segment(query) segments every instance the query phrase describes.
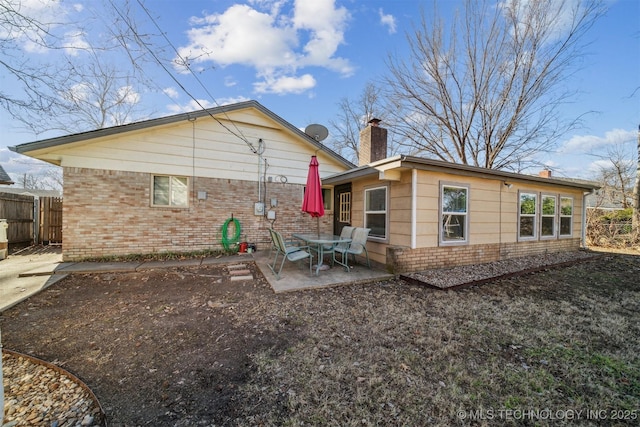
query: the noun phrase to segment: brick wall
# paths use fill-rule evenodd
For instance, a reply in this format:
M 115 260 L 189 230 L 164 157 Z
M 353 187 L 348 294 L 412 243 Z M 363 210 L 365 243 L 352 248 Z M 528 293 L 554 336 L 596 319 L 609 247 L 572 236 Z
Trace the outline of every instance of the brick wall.
M 79 168 L 64 168 L 63 259 L 69 261 L 92 257 L 162 252 L 182 252 L 209 249 L 221 249 L 221 225 L 232 216 L 239 220 L 242 228 L 241 240 L 256 243 L 259 250 L 269 248 L 270 242 L 267 229 L 272 223 L 262 216 L 254 216 L 254 204 L 258 199 L 257 183 L 230 179 L 190 178 L 191 194 L 188 208 L 150 207 L 151 187 L 151 174 L 143 173 L 99 170 Z M 302 200 L 302 186 L 284 183 L 268 183 L 266 189 L 267 211 L 270 198 L 277 198 L 275 229 L 287 236 L 294 232 L 307 232 L 317 230 L 317 220 L 299 211 Z M 328 211 L 320 221 L 321 232 L 331 231 L 333 215 Z M 198 191 L 206 191 L 207 200 L 196 200 Z
M 579 250 L 580 246 L 580 238 L 567 239 L 527 242 L 519 242 L 500 244 L 470 245 L 461 246 L 431 247 L 412 249 L 405 247 L 387 247 L 387 270 L 395 274 L 432 269 L 489 262 L 525 256 L 565 251 Z

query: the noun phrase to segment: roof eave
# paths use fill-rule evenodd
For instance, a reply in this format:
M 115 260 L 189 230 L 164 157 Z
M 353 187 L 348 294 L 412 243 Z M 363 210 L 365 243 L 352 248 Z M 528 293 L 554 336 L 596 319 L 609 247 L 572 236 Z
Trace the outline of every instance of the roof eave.
M 489 169 L 467 165 L 409 156 L 402 156 L 402 164 L 404 167 L 428 170 L 450 171 L 452 169 L 463 175 L 467 175 L 485 177 L 488 175 L 498 179 L 517 181 L 533 182 L 588 190 L 593 190 L 601 187 L 596 183 L 571 181 L 564 179 L 540 177 L 493 169 Z
M 574 188 L 591 191 L 600 188 L 599 184 L 586 182 L 578 182 L 561 179 L 539 177 L 503 171 L 447 162 L 436 160 L 410 156 L 399 155 L 378 161 L 365 166 L 359 167 L 343 173 L 333 175 L 323 179 L 323 183 L 332 184 L 338 184 L 362 177 L 377 174 L 380 170 L 399 169 L 414 169 L 434 171 L 450 173 L 454 170 L 457 174 L 485 178 L 489 176 L 499 180 L 525 182 L 534 182 L 549 185 Z

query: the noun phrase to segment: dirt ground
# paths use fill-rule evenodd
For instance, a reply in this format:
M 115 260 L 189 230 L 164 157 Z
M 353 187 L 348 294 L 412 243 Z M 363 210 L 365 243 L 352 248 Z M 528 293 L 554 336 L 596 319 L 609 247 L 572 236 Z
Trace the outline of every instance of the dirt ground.
M 406 380 L 418 384 L 429 382 L 417 372 L 427 364 L 442 370 L 432 384 L 415 396 L 425 402 L 425 393 L 442 396 L 449 368 L 437 359 L 434 346 L 423 341 L 431 332 L 440 347 L 449 349 L 443 357 L 450 361 L 455 353 L 450 345 L 464 343 L 456 336 L 475 315 L 474 331 L 493 307 L 522 306 L 522 299 L 543 298 L 548 308 L 561 301 L 576 301 L 570 278 L 587 283 L 591 292 L 607 294 L 606 289 L 594 290 L 588 278 L 611 275 L 618 296 L 628 288 L 634 294 L 632 320 L 637 325 L 640 266 L 639 256 L 611 255 L 570 267 L 488 284 L 459 291 L 438 291 L 396 281 L 275 295 L 257 269 L 250 264 L 254 281 L 232 282 L 224 266 L 162 270 L 115 274 L 73 275 L 2 314 L 0 321 L 4 346 L 54 363 L 77 375 L 94 391 L 106 413 L 109 426 L 156 426 L 314 424 L 335 416 L 334 425 L 347 425 L 346 419 L 360 425 L 403 423 L 390 396 L 368 402 L 364 413 L 319 412 L 296 420 L 288 417 L 305 407 L 360 407 L 352 401 L 362 387 L 373 396 L 388 382 L 381 380 L 390 372 L 403 374 L 398 390 L 406 399 L 411 399 Z M 631 361 L 632 405 L 639 403 L 638 344 L 620 342 L 636 358 Z M 509 361 L 523 344 L 514 339 L 485 347 L 487 352 L 505 351 Z M 483 311 L 453 314 L 445 311 L 469 298 L 477 308 L 487 303 Z M 362 369 L 367 364 L 379 373 L 331 376 L 329 368 L 339 368 L 343 374 Z M 304 390 L 307 374 L 300 369 L 313 371 L 329 383 L 308 381 L 310 390 Z M 339 389 L 330 397 L 344 403 L 323 402 L 322 389 L 328 392 L 335 386 Z M 448 413 L 430 409 L 446 426 Z M 298 353 L 311 357 L 306 362 L 296 361 Z M 498 365 L 504 365 L 502 352 L 494 358 Z M 345 394 L 335 382 L 345 381 Z M 544 321 L 534 312 L 532 323 Z M 429 409 L 416 403 L 418 413 Z M 628 332 L 637 338 L 637 328 Z M 470 346 L 460 346 L 461 355 Z M 572 325 L 563 325 L 560 334 Z M 379 360 L 387 353 L 390 359 Z M 448 330 L 447 324 L 459 329 Z

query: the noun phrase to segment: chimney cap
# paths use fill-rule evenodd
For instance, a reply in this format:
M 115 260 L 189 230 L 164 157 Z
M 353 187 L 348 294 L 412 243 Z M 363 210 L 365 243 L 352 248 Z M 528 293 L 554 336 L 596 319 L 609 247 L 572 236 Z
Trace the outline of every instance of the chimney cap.
M 376 118 L 372 118 L 372 119 L 368 121 L 368 125 L 369 124 L 372 126 L 377 127 L 381 121 L 380 119 Z

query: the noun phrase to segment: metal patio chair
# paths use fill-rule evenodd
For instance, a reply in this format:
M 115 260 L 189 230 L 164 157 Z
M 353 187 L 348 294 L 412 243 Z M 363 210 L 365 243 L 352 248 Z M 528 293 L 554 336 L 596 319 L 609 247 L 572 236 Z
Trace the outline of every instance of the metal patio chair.
M 355 255 L 365 254 L 368 268 L 371 269 L 370 262 L 366 245 L 368 236 L 371 229 L 367 228 L 358 227 L 353 230 L 351 243 L 347 247 L 335 246 L 333 254 L 333 260 L 335 261 L 336 252 L 341 254 L 341 263 L 346 266 L 347 271 L 349 271 L 348 262 L 349 255 L 351 255 L 355 264 Z
M 323 245 L 323 254 L 332 254 L 332 266 L 334 265 L 335 257 L 334 258 L 335 248 L 337 247 L 346 248 L 350 247 L 348 242 L 346 243 L 339 243 L 335 245 Z M 341 229 L 340 237 L 343 239 L 348 239 L 352 238 L 353 230 L 354 232 L 355 227 L 350 226 L 346 226 Z
M 309 265 L 310 275 L 312 272 L 312 264 L 313 256 L 310 254 L 308 246 L 297 246 L 285 241 L 280 233 L 270 228 L 269 232 L 272 238 L 273 248 L 276 252 L 273 262 L 273 265 L 269 264 L 268 266 L 277 278 L 280 279 L 280 273 L 286 261 L 288 260 L 292 262 L 298 261 L 309 257 Z M 282 260 L 277 272 L 275 271 L 277 262 L 279 255 L 282 255 Z

